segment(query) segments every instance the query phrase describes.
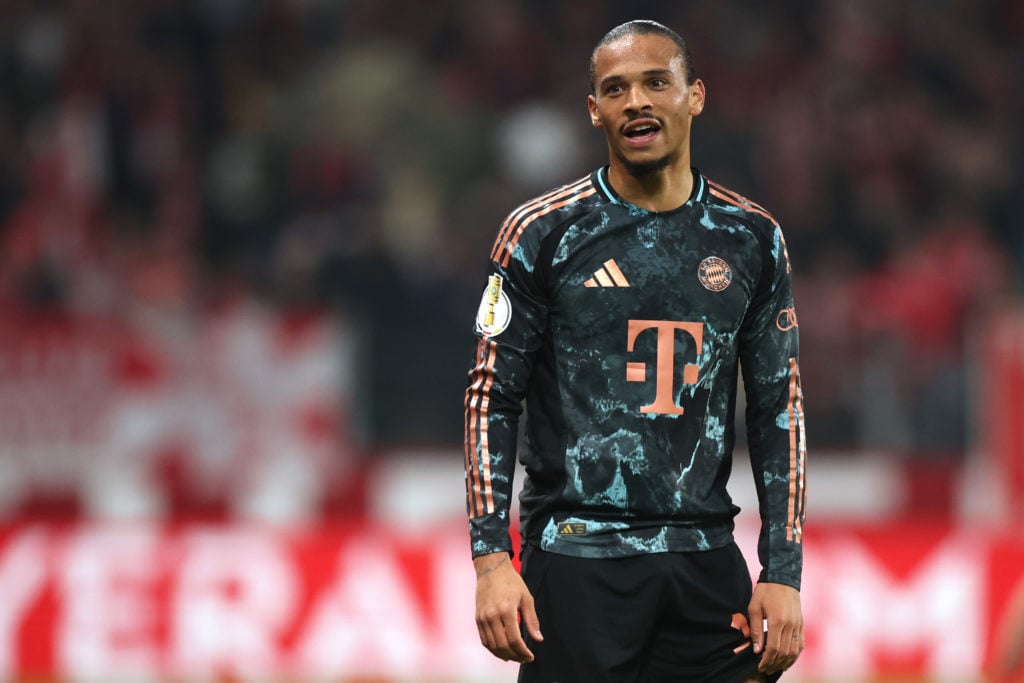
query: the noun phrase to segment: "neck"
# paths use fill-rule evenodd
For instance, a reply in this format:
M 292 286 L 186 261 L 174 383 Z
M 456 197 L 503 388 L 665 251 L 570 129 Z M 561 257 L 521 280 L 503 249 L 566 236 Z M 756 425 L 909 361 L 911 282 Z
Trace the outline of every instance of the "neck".
M 693 190 L 694 180 L 688 157 L 668 165 L 662 169 L 639 175 L 632 175 L 620 160 L 612 157 L 609 168 L 609 181 L 617 193 L 628 202 L 650 211 L 666 211 L 675 209 L 683 205 L 689 198 Z

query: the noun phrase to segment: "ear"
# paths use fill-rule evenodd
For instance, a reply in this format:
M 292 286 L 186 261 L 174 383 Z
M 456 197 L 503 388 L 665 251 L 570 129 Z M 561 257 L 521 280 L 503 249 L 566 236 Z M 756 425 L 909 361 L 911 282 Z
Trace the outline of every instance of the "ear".
M 596 99 L 594 95 L 589 95 L 587 99 L 588 108 L 590 115 L 592 126 L 601 129 L 603 126 L 600 116 L 598 112 Z
M 702 112 L 705 104 L 706 93 L 704 84 L 700 79 L 696 79 L 689 89 L 689 111 L 692 116 L 697 116 Z

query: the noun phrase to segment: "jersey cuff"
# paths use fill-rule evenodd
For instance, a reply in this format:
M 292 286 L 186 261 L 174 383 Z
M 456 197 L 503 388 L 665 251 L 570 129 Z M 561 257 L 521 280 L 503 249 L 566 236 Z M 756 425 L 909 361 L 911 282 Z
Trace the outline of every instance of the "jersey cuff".
M 472 542 L 472 557 L 475 558 L 479 556 L 500 552 L 507 552 L 511 558 L 515 556 L 510 539 L 506 539 L 501 542 L 489 541 L 481 539 L 477 539 Z
M 799 591 L 801 587 L 801 578 L 799 575 L 795 576 L 787 572 L 775 572 L 767 570 L 763 570 L 759 575 L 758 583 L 775 583 L 789 586 Z

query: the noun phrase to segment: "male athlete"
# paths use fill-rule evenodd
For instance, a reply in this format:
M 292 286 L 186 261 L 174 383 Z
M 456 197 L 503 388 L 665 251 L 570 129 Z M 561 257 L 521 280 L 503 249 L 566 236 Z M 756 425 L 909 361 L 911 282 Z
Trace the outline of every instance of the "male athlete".
M 591 57 L 590 118 L 607 137 L 609 165 L 518 207 L 502 225 L 490 255 L 490 273 L 476 321 L 478 344 L 466 394 L 466 482 L 472 549 L 477 576 L 476 615 L 481 642 L 496 656 L 521 663 L 520 682 L 563 683 L 703 681 L 722 683 L 776 680 L 805 647 L 800 597 L 805 458 L 802 396 L 798 368 L 798 334 L 788 257 L 779 224 L 763 208 L 702 176 L 690 163 L 690 126 L 705 104 L 705 86 L 695 75 L 687 46 L 677 33 L 653 21 L 633 21 L 613 29 L 598 43 Z M 762 568 L 756 588 L 732 536 L 737 510 L 725 489 L 731 470 L 739 371 L 746 391 L 748 439 L 762 522 L 758 553 Z M 521 405 L 527 413 L 521 460 L 527 475 L 521 496 L 522 578 L 512 565 L 509 519 Z

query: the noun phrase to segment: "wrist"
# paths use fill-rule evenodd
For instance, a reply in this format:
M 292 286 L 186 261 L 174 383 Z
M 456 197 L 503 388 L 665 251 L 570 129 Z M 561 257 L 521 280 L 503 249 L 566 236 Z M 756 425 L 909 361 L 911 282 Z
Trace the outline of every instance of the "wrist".
M 479 556 L 473 558 L 473 563 L 477 578 L 479 578 L 500 568 L 505 564 L 511 562 L 507 552 L 498 552 Z

